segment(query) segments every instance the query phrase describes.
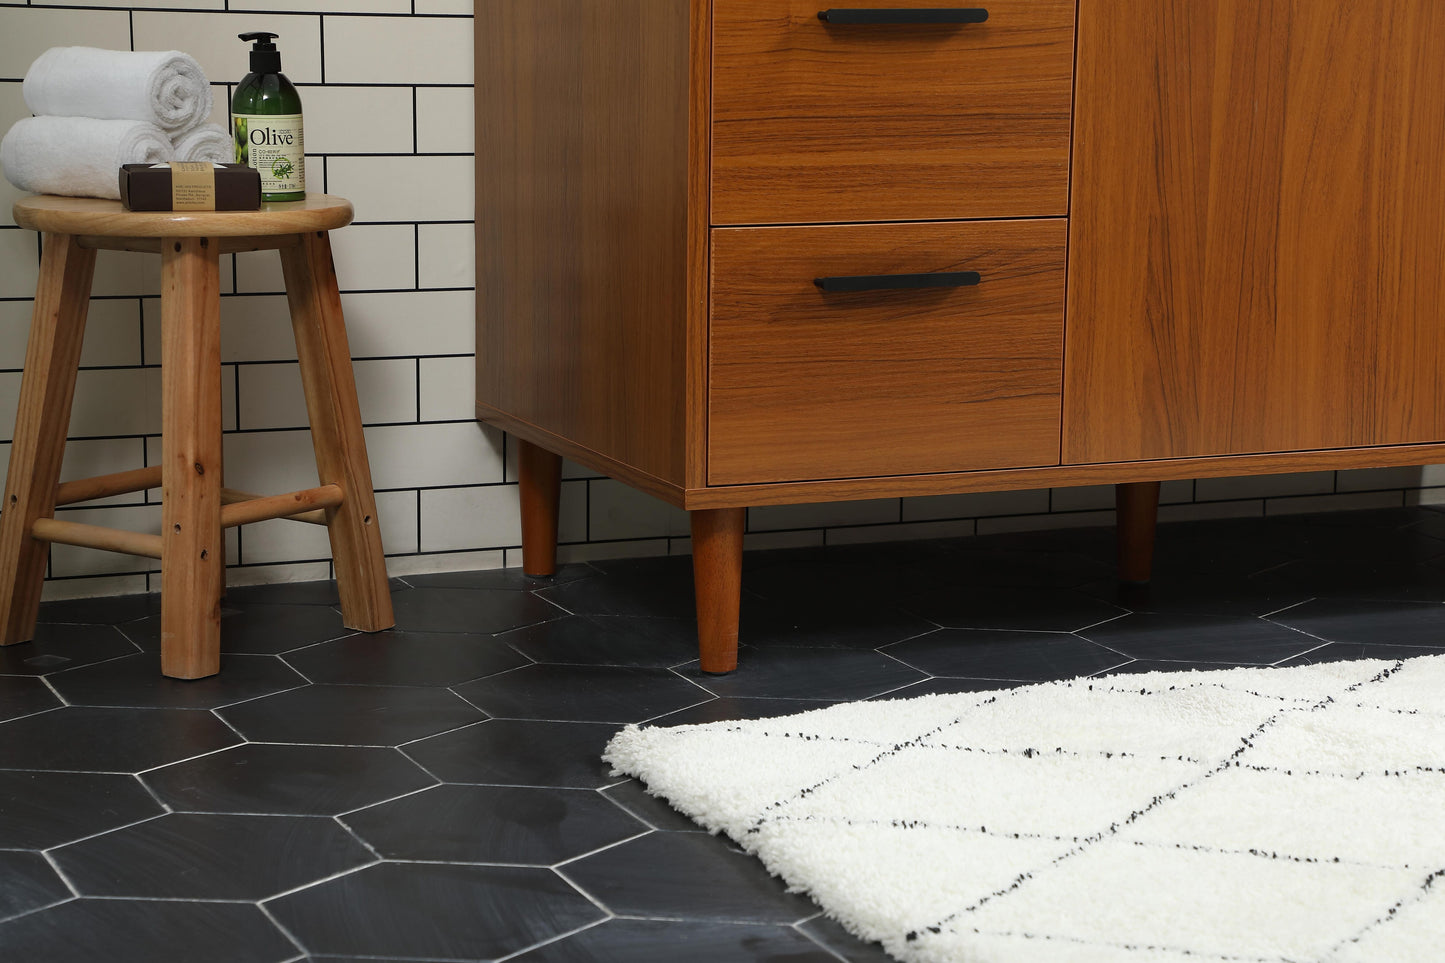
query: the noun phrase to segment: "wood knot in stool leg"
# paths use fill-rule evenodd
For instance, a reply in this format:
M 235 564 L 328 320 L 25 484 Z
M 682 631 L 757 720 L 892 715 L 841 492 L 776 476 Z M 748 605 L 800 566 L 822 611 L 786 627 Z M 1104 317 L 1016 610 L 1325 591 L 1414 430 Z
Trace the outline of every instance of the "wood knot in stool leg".
M 200 462 L 196 462 L 193 467 L 198 475 L 204 475 L 205 471 L 203 466 Z

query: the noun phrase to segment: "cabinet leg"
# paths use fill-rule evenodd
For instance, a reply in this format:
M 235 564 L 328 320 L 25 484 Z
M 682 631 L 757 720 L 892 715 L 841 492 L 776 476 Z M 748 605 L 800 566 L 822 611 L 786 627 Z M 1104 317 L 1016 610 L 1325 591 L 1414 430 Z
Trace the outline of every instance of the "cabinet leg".
M 1116 484 L 1116 511 L 1118 566 L 1118 577 L 1121 582 L 1140 584 L 1150 582 L 1156 528 L 1160 483 L 1156 482 L 1124 483 Z
M 561 457 L 537 445 L 517 438 L 519 489 L 522 535 L 523 571 L 527 576 L 549 576 L 555 574 L 560 499 Z
M 690 513 L 700 660 L 702 672 L 719 674 L 733 671 L 737 666 L 737 655 L 743 536 L 747 509 L 694 510 Z

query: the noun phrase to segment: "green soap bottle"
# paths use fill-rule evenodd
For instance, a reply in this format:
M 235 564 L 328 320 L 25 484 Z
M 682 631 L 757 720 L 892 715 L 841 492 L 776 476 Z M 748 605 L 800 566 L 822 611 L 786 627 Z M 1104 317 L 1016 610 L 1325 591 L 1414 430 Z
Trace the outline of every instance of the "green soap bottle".
M 250 55 L 250 71 L 236 89 L 231 106 L 236 161 L 259 171 L 261 179 L 261 198 L 266 202 L 303 200 L 306 195 L 303 127 L 301 99 L 295 87 L 281 71 L 280 53 L 273 42 L 278 34 L 263 32 L 239 33 L 240 40 L 254 42 Z

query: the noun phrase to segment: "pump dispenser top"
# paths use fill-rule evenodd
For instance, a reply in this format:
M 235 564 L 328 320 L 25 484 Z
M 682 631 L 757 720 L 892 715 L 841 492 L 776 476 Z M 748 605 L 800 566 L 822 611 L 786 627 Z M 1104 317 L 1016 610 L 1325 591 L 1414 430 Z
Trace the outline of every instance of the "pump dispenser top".
M 262 200 L 268 202 L 301 200 L 305 198 L 305 168 L 301 99 L 295 87 L 281 71 L 281 56 L 274 41 L 279 35 L 269 32 L 258 31 L 238 34 L 239 38 L 253 44 L 249 56 L 250 72 L 237 87 L 231 103 L 236 161 L 256 169 L 260 173 Z
M 244 41 L 254 41 L 250 56 L 250 71 L 254 73 L 279 73 L 281 68 L 280 52 L 272 41 L 280 35 L 267 32 L 249 32 L 238 35 Z

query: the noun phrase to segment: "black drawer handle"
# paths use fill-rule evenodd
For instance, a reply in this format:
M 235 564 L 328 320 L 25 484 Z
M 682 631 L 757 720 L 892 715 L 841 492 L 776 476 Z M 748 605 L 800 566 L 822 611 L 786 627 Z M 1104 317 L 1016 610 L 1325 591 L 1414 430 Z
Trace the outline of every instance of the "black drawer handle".
M 987 21 L 989 12 L 983 8 L 899 8 L 895 9 L 824 9 L 817 14 L 819 19 L 830 24 L 975 24 Z
M 853 292 L 889 289 L 916 289 L 970 286 L 979 285 L 981 278 L 979 272 L 968 271 L 964 272 L 943 272 L 911 274 L 823 277 L 815 278 L 813 283 L 825 292 Z

